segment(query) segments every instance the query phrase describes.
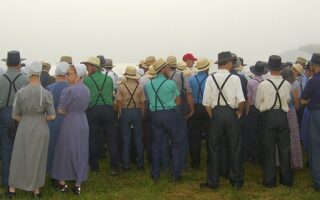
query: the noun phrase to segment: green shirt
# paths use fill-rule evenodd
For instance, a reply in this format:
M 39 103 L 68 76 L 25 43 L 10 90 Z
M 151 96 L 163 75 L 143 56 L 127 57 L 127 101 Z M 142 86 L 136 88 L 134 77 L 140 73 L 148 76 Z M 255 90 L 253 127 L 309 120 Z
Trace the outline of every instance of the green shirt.
M 10 84 L 8 80 L 3 76 L 5 75 L 1 75 L 0 78 L 0 109 L 6 107 L 9 93 Z M 15 84 L 17 91 L 23 87 L 24 86 L 28 84 L 28 79 L 27 75 L 23 74 L 16 79 Z M 12 81 L 19 73 L 19 72 L 16 68 L 12 67 L 8 67 L 8 69 L 6 73 L 5 73 L 9 78 Z M 11 93 L 9 99 L 8 106 L 12 106 L 16 92 L 15 92 L 13 87 L 11 87 Z
M 90 92 L 90 100 L 89 107 L 91 107 L 97 105 L 109 105 L 113 106 L 113 102 L 112 98 L 113 92 L 113 81 L 111 77 L 109 76 L 104 75 L 101 71 L 97 71 L 92 74 L 84 79 L 84 84 L 89 88 Z M 101 89 L 101 93 L 100 95 L 100 91 Z
M 161 74 L 159 74 L 159 75 L 147 83 L 145 87 L 146 92 L 149 103 L 149 108 L 151 111 L 155 111 L 173 109 L 176 107 L 175 99 L 180 95 L 175 82 L 171 80 L 167 80 L 165 76 Z M 159 90 L 157 95 L 156 94 L 155 90 L 157 92 L 158 88 Z M 159 87 L 162 83 L 160 90 Z M 152 86 L 152 84 L 154 86 L 154 90 Z M 161 104 L 160 102 L 162 102 L 162 106 Z

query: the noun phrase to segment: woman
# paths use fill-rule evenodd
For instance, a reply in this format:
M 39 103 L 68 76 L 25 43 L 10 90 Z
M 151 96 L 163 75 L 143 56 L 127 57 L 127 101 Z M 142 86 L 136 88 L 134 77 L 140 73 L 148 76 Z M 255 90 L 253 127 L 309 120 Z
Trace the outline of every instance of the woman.
M 51 84 L 47 86 L 47 89 L 52 93 L 54 102 L 54 106 L 56 110 L 58 109 L 59 101 L 62 92 L 64 88 L 65 88 L 69 85 L 68 84 L 66 80 L 66 75 L 69 64 L 65 62 L 60 62 L 56 67 L 55 74 L 56 78 L 56 82 Z M 61 127 L 63 120 L 63 115 L 58 114 L 55 120 L 50 122 L 49 123 L 50 136 L 48 154 L 47 169 L 47 173 L 51 176 L 52 167 L 53 163 L 54 151 L 55 151 L 56 143 Z M 53 185 L 55 185 L 56 181 L 52 180 Z
M 76 181 L 73 191 L 74 193 L 79 195 L 81 192 L 81 183 L 87 179 L 89 162 L 88 164 L 89 150 L 89 129 L 87 119 L 85 112 L 89 104 L 90 93 L 88 88 L 83 83 L 83 78 L 86 74 L 86 66 L 82 64 L 70 65 L 67 71 L 67 81 L 71 85 L 62 91 L 58 108 L 58 113 L 65 115 L 64 118 L 57 142 L 55 150 L 52 172 L 52 178 L 59 180 L 57 191 L 62 192 L 66 192 L 68 189 L 67 185 L 65 181 L 72 180 Z
M 302 152 L 300 143 L 299 132 L 299 127 L 296 112 L 296 110 L 299 106 L 299 99 L 301 92 L 299 83 L 292 69 L 288 68 L 285 68 L 281 73 L 281 74 L 285 80 L 286 80 L 292 84 L 291 96 L 291 100 L 288 104 L 289 108 L 289 110 L 287 113 L 288 121 L 290 130 L 291 150 L 291 158 L 292 168 L 296 169 L 300 169 L 303 168 Z
M 12 116 L 19 122 L 13 149 L 12 154 L 9 177 L 9 190 L 7 194 L 7 198 L 13 198 L 15 195 L 15 189 L 17 188 L 29 191 L 33 191 L 32 196 L 36 198 L 41 198 L 40 187 L 44 186 L 45 182 L 46 169 L 49 138 L 49 130 L 47 120 L 55 120 L 55 112 L 53 104 L 53 99 L 51 94 L 41 86 L 40 75 L 42 68 L 41 62 L 35 61 L 28 66 L 29 84 L 17 92 L 14 104 Z

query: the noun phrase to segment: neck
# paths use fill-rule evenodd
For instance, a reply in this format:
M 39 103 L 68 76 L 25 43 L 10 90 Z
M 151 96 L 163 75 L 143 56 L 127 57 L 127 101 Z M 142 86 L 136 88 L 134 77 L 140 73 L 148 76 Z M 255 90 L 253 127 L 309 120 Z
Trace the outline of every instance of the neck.
M 39 76 L 37 76 L 31 75 L 33 76 L 29 76 L 29 83 L 32 85 L 39 85 L 41 83 L 40 80 Z
M 57 76 L 56 77 L 56 81 L 66 81 L 66 77 L 64 76 L 59 75 Z
M 279 71 L 270 71 L 271 75 L 276 76 L 280 76 L 281 74 L 281 72 Z

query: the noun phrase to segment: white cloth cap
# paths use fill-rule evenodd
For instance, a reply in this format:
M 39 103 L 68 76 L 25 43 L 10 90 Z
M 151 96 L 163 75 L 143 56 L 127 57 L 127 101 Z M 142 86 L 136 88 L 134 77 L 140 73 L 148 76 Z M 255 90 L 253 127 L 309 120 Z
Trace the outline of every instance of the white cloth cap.
M 66 62 L 63 62 L 59 63 L 56 67 L 55 74 L 56 76 L 60 75 L 61 76 L 65 76 L 67 72 L 67 70 L 69 66 L 70 65 Z
M 28 70 L 28 75 L 40 75 L 42 70 L 42 63 L 39 61 L 34 61 L 32 62 L 27 66 Z
M 28 74 L 28 70 L 27 66 L 22 67 L 20 69 L 20 73 L 27 74 Z
M 76 72 L 78 76 L 79 77 L 83 77 L 87 74 L 86 65 L 82 64 L 75 64 L 74 67 L 75 65 Z

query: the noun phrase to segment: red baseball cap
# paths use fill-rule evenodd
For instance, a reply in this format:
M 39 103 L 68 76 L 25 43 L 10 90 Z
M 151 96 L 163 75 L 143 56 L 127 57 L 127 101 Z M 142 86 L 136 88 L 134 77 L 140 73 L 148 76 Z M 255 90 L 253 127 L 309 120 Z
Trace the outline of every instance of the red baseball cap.
M 197 58 L 194 57 L 193 54 L 189 53 L 186 53 L 183 57 L 183 61 L 192 60 L 193 61 L 197 61 Z

